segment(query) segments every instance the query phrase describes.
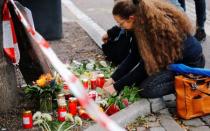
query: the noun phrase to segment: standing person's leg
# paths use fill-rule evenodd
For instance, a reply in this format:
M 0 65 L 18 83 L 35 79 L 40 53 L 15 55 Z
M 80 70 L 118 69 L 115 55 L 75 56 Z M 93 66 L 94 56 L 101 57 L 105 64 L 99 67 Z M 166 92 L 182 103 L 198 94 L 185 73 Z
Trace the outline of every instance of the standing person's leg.
M 204 26 L 206 19 L 206 1 L 204 0 L 194 0 L 195 4 L 196 18 L 197 29 L 196 32 L 195 37 L 200 41 L 205 40 L 206 36 L 206 35 L 205 31 Z
M 186 10 L 185 0 L 178 0 L 178 1 L 183 9 L 184 9 L 185 12 Z

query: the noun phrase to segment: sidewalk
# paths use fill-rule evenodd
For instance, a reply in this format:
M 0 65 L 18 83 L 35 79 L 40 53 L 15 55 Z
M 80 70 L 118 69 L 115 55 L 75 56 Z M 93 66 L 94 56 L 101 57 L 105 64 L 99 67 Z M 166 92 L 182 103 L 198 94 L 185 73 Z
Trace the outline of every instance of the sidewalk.
M 111 116 L 112 120 L 113 119 L 119 124 L 124 127 L 129 123 L 136 119 L 139 115 L 144 116 L 145 121 L 147 122 L 135 129 L 135 130 L 142 131 L 146 130 L 153 131 L 180 131 L 185 130 L 200 131 L 200 130 L 205 131 L 209 131 L 210 121 L 210 115 L 205 117 L 193 119 L 188 121 L 182 120 L 176 118 L 176 104 L 174 95 L 167 95 L 162 98 L 152 99 L 142 99 L 125 109 Z M 90 38 L 90 34 L 93 30 L 88 31 L 90 27 L 89 25 L 86 29 L 79 27 L 77 23 L 82 23 L 79 19 L 72 14 L 66 6 L 63 6 L 63 11 L 62 9 L 63 14 L 64 26 L 64 38 L 60 41 L 53 41 L 51 45 L 60 58 L 65 62 L 70 58 L 75 59 L 82 59 L 102 57 L 102 52 L 93 40 L 95 40 L 96 38 L 92 37 L 92 39 Z M 208 51 L 210 47 L 209 46 L 210 37 L 208 36 L 206 41 L 203 45 L 204 52 L 207 59 L 210 54 Z M 86 130 L 94 131 L 98 130 L 102 130 L 98 125 L 94 125 Z M 210 67 L 210 63 L 208 59 L 207 63 L 207 67 Z M 89 36 L 87 34 L 84 30 L 87 31 Z M 85 25 L 83 22 L 83 27 Z M 96 35 L 97 37 L 101 35 Z M 101 54 L 98 56 L 97 54 Z

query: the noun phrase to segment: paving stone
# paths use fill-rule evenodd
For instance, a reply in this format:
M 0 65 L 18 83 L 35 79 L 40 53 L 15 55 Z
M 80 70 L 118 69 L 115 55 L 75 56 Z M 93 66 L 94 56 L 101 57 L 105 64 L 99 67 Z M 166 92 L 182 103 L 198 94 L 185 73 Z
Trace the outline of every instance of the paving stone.
M 155 122 L 149 122 L 148 125 L 150 127 L 160 127 L 161 126 L 159 122 L 157 121 Z
M 182 129 L 180 125 L 170 116 L 166 115 L 161 115 L 160 118 L 160 123 L 163 127 L 164 128 L 168 131 L 184 131 L 184 129 Z
M 167 108 L 176 108 L 176 101 L 166 101 L 165 104 Z
M 206 116 L 205 116 L 201 118 L 205 123 L 206 124 L 210 126 L 210 115 Z
M 151 116 L 146 117 L 146 120 L 149 122 L 154 122 L 158 119 L 157 118 L 155 115 L 151 115 Z
M 183 124 L 187 126 L 192 126 L 196 127 L 206 125 L 200 120 L 202 119 L 196 118 L 195 119 L 187 120 L 183 120 Z
M 130 122 L 135 120 L 136 118 L 140 116 L 144 116 L 149 114 L 151 113 L 150 110 L 150 104 L 148 100 L 146 99 L 140 99 L 140 100 L 132 104 L 126 108 L 118 112 L 111 116 L 112 121 L 113 120 L 121 126 L 124 127 Z M 92 126 L 91 126 L 84 131 L 100 131 L 98 130 L 102 131 L 101 127 L 97 124 L 96 124 Z
M 157 98 L 155 99 L 149 99 L 149 101 L 151 105 L 151 111 L 153 112 L 157 112 L 162 109 L 166 107 L 164 102 L 162 98 Z
M 167 108 L 161 110 L 158 112 L 162 115 L 171 115 L 169 112 Z
M 207 126 L 201 126 L 199 127 L 193 127 L 189 128 L 189 131 L 210 131 L 210 128 Z
M 174 94 L 171 94 L 163 96 L 164 101 L 175 101 L 176 99 L 175 95 Z
M 177 111 L 176 112 L 176 108 L 168 108 L 168 111 L 173 115 L 175 115 Z
M 150 128 L 149 131 L 164 131 L 166 130 L 162 127 L 152 127 L 154 128 Z
M 144 127 L 137 127 L 137 131 L 145 131 L 148 130 Z

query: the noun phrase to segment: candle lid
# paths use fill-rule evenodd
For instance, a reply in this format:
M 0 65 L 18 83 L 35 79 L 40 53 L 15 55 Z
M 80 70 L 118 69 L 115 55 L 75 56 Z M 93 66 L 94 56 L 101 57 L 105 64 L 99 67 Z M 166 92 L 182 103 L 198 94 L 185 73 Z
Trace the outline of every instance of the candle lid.
M 58 97 L 63 97 L 64 95 L 65 94 L 61 93 L 56 96 Z
M 31 111 L 29 110 L 25 111 L 24 110 L 23 114 L 31 114 Z
M 69 101 L 74 102 L 72 101 L 77 101 L 77 98 L 75 97 L 71 97 L 70 96 Z
M 82 79 L 83 82 L 88 82 L 88 79 Z
M 104 75 L 104 73 L 103 75 L 102 73 L 97 76 L 100 77 L 100 78 L 105 76 Z

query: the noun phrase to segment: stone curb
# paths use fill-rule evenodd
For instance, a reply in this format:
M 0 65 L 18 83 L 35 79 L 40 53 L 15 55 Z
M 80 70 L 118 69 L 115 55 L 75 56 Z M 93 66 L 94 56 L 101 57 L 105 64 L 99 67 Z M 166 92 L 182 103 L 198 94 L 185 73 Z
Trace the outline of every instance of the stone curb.
M 184 129 L 182 129 L 180 125 L 170 116 L 168 115 L 161 115 L 160 117 L 160 121 L 161 125 L 165 128 L 166 131 L 184 131 Z
M 96 23 L 88 16 L 82 12 L 79 8 L 76 8 L 78 7 L 74 5 L 74 3 L 68 0 L 62 0 L 62 4 L 71 12 L 72 12 L 73 16 L 74 14 L 75 16 L 78 20 L 77 21 L 78 23 L 87 33 L 96 43 L 101 49 L 102 47 L 102 37 L 106 32 L 105 30 Z
M 150 110 L 151 110 L 150 108 L 150 104 L 148 100 L 146 99 L 140 99 L 140 100 L 132 104 L 126 108 L 111 116 L 112 121 L 113 120 L 121 126 L 123 127 L 130 122 L 135 120 L 136 118 L 140 116 L 144 116 L 149 114 L 151 113 Z M 84 131 L 100 131 L 98 130 L 102 131 L 103 130 L 98 124 L 94 124 L 96 125 L 91 126 Z

